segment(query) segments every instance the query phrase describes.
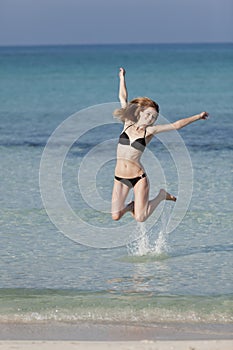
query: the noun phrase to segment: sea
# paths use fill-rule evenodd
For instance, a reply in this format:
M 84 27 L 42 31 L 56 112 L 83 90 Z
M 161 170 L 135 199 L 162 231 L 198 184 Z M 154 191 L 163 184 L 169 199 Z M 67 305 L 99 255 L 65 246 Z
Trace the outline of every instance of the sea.
M 0 266 L 0 323 L 79 322 L 144 325 L 165 324 L 170 322 L 214 324 L 233 324 L 233 202 L 232 198 L 233 162 L 233 44 L 121 44 L 111 45 L 0 47 Z M 206 111 L 210 114 L 208 119 L 198 121 L 178 131 L 175 140 L 172 132 L 164 139 L 155 137 L 148 149 L 146 170 L 150 181 L 150 198 L 155 197 L 162 185 L 177 197 L 177 203 L 163 202 L 153 213 L 149 230 L 146 223 L 136 223 L 128 212 L 121 221 L 112 222 L 109 207 L 114 176 L 115 148 L 122 126 L 111 114 L 118 105 L 118 73 L 120 66 L 125 68 L 129 99 L 139 96 L 148 96 L 159 103 L 161 118 L 170 122 Z M 168 228 L 171 215 L 174 223 Z

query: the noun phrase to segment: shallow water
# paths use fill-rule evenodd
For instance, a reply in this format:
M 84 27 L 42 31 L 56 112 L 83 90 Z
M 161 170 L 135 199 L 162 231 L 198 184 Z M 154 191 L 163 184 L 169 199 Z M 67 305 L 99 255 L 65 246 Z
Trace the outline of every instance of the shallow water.
M 232 124 L 231 111 L 233 72 L 232 67 L 233 45 L 159 45 L 123 46 L 0 48 L 1 96 L 0 110 L 1 120 L 0 148 L 1 166 L 1 232 L 0 321 L 11 321 L 26 322 L 45 320 L 75 321 L 80 320 L 145 323 L 179 321 L 230 323 L 233 317 L 232 280 L 233 271 L 232 210 Z M 166 233 L 166 222 L 171 211 L 171 203 L 166 203 L 163 214 L 148 232 L 143 225 L 125 232 L 131 239 L 131 243 L 111 249 L 97 249 L 78 244 L 62 234 L 50 221 L 42 203 L 39 185 L 39 170 L 42 153 L 48 138 L 57 126 L 69 116 L 80 109 L 101 103 L 117 101 L 117 70 L 120 64 L 126 67 L 130 98 L 139 95 L 147 95 L 159 101 L 162 114 L 171 121 L 207 109 L 211 116 L 209 120 L 196 123 L 180 131 L 191 158 L 193 170 L 193 190 L 191 202 L 185 217 L 177 228 L 170 233 Z M 112 223 L 108 214 L 96 212 L 79 201 L 77 186 L 77 168 L 85 155 L 101 140 L 111 135 L 117 139 L 121 127 L 117 125 L 110 130 L 104 127 L 71 148 L 64 165 L 63 174 L 63 184 L 69 202 L 84 220 L 92 222 L 95 226 L 107 225 L 115 227 L 119 223 Z M 156 157 L 165 175 L 167 188 L 174 194 L 178 191 L 175 165 L 159 140 L 154 139 L 149 148 Z M 113 160 L 100 169 L 97 177 L 98 191 L 104 199 L 110 200 L 114 164 Z M 151 192 L 154 196 L 160 187 L 160 179 L 150 173 L 150 165 L 147 171 L 151 180 Z M 132 219 L 127 215 L 122 222 L 128 224 Z

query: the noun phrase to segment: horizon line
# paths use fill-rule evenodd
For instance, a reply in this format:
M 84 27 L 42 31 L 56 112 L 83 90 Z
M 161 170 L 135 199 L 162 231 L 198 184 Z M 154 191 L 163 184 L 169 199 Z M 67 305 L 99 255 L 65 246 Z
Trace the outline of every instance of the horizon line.
M 65 46 L 123 46 L 130 45 L 134 46 L 141 45 L 209 45 L 213 44 L 217 45 L 226 44 L 233 44 L 233 41 L 212 41 L 200 42 L 196 41 L 194 42 L 158 42 L 130 43 L 132 42 L 124 43 L 107 43 L 109 42 L 103 43 L 53 43 L 23 44 L 0 44 L 0 48 L 6 47 L 4 48 L 17 47 L 48 47 L 54 46 L 52 47 Z

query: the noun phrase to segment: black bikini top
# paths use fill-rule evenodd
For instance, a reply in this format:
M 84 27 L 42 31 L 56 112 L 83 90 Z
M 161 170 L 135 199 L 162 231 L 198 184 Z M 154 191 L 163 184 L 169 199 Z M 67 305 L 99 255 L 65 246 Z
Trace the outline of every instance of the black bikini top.
M 126 131 L 129 127 L 133 125 L 132 123 L 131 125 L 126 128 L 121 134 L 119 138 L 119 143 L 123 145 L 128 145 L 134 148 L 143 152 L 146 146 L 146 138 L 145 140 L 146 132 L 146 128 L 145 130 L 144 137 L 140 138 L 139 138 L 135 140 L 131 143 L 128 135 L 126 132 Z

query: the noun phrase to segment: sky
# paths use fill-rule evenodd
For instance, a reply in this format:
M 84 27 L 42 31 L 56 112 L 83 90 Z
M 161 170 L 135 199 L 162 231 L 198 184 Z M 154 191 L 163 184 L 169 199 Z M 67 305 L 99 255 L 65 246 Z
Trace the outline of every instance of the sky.
M 233 0 L 0 0 L 0 46 L 16 45 L 83 44 L 105 44 L 128 43 L 192 43 L 233 42 Z

